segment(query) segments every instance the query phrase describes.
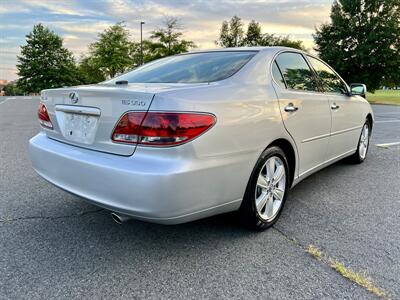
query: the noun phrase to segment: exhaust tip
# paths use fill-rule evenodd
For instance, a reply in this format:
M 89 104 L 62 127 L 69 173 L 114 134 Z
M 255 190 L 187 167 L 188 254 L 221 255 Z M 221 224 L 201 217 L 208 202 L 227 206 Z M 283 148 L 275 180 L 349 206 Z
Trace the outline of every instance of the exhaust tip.
M 132 217 L 125 215 L 114 212 L 112 212 L 111 215 L 112 219 L 118 224 L 120 225 L 125 222 L 131 219 Z
M 118 224 L 120 225 L 124 222 L 123 221 L 119 215 L 113 212 L 111 214 L 112 219 Z

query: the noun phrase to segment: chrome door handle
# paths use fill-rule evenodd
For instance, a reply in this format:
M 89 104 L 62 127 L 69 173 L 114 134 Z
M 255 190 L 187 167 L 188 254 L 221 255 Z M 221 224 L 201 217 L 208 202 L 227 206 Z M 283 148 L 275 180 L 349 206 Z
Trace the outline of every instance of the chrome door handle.
M 334 110 L 338 109 L 341 107 L 335 103 L 334 102 L 331 106 L 331 109 Z
M 283 109 L 287 112 L 294 112 L 298 110 L 298 107 L 294 106 L 293 103 L 290 103 Z

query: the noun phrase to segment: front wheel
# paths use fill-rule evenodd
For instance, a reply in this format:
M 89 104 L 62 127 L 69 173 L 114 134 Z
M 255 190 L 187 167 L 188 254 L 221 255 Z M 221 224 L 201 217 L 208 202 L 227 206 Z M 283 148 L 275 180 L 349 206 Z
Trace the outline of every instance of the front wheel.
M 357 150 L 353 155 L 349 157 L 350 162 L 358 164 L 363 162 L 366 158 L 368 152 L 370 139 L 371 131 L 371 125 L 368 119 L 363 126 L 358 143 Z
M 257 162 L 247 186 L 240 210 L 240 217 L 242 222 L 246 225 L 254 229 L 263 230 L 273 225 L 277 220 L 282 210 L 287 194 L 289 187 L 289 172 L 287 160 L 285 154 L 280 148 L 274 146 L 265 150 Z

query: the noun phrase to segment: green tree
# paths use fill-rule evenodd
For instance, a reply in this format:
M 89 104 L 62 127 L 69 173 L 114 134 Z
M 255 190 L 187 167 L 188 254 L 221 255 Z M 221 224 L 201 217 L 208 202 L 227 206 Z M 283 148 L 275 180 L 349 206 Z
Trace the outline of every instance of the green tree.
M 77 80 L 75 74 L 76 69 L 74 59 L 72 53 L 64 47 L 62 39 L 52 31 L 40 24 L 33 26 L 33 31 L 26 36 L 26 45 L 21 47 L 21 55 L 17 56 L 18 62 L 17 67 L 19 76 L 18 85 L 25 93 L 37 93 L 42 89 L 62 87 L 76 84 Z
M 23 95 L 24 93 L 22 89 L 17 86 L 17 84 L 13 83 L 9 83 L 3 87 L 3 90 L 6 96 L 14 96 Z
M 77 67 L 77 72 L 80 83 L 81 84 L 91 84 L 98 83 L 105 80 L 106 78 L 102 71 L 100 69 L 96 64 L 91 56 L 83 56 L 80 60 L 80 61 Z
M 331 65 L 349 82 L 364 82 L 372 92 L 383 84 L 390 82 L 400 84 L 400 0 L 342 0 L 334 2 L 331 11 L 331 22 L 318 27 L 314 38 L 319 56 Z
M 248 24 L 245 40 L 244 41 L 247 46 L 257 46 L 261 44 L 263 39 L 262 29 L 259 23 L 253 20 Z
M 223 47 L 235 47 L 242 46 L 245 40 L 244 36 L 243 23 L 238 16 L 233 16 L 230 21 L 224 21 L 222 23 L 218 40 L 215 41 L 216 44 Z
M 98 40 L 90 45 L 90 56 L 93 63 L 106 77 L 115 77 L 118 73 L 122 73 L 135 64 L 133 47 L 133 43 L 131 42 L 129 33 L 124 23 L 118 23 L 108 28 L 98 35 Z
M 262 33 L 262 28 L 260 24 L 254 20 L 253 20 L 248 24 L 246 34 L 244 34 L 243 23 L 239 17 L 235 16 L 229 21 L 223 21 L 222 23 L 218 40 L 214 42 L 220 46 L 224 47 L 253 46 L 283 46 L 290 47 L 302 50 L 305 50 L 301 40 L 293 40 L 286 36 L 275 36 L 274 34 Z
M 179 23 L 178 19 L 171 17 L 167 17 L 164 22 L 164 27 L 159 28 L 151 32 L 150 40 L 146 40 L 143 42 L 144 54 L 144 61 L 147 62 L 159 58 L 181 53 L 187 52 L 191 48 L 196 47 L 193 41 L 189 41 L 181 38 L 183 37 L 182 27 Z M 138 44 L 134 47 L 138 49 L 140 45 Z
M 229 31 L 229 24 L 227 21 L 223 21 L 221 27 L 219 36 L 218 40 L 215 41 L 215 44 L 224 47 L 233 47 L 233 41 Z
M 292 39 L 288 36 L 278 36 L 266 34 L 263 38 L 262 43 L 261 41 L 260 45 L 265 46 L 278 46 L 289 47 L 301 50 L 306 51 L 306 49 L 303 45 L 303 42 L 300 40 L 294 40 Z

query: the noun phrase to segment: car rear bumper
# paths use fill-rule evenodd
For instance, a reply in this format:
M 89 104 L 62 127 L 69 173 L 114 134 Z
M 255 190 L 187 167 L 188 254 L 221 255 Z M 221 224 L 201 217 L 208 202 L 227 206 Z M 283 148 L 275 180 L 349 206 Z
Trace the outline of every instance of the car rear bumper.
M 30 140 L 29 147 L 33 167 L 43 178 L 62 189 L 82 197 L 98 206 L 143 220 L 167 224 L 176 224 L 190 221 L 216 214 L 235 210 L 239 208 L 252 167 L 252 160 L 253 154 L 230 156 L 223 159 L 199 159 L 191 158 L 187 160 L 177 155 L 155 155 L 158 150 L 144 149 L 137 149 L 134 155 L 129 157 L 110 154 L 84 149 L 50 139 L 44 133 L 40 133 Z

